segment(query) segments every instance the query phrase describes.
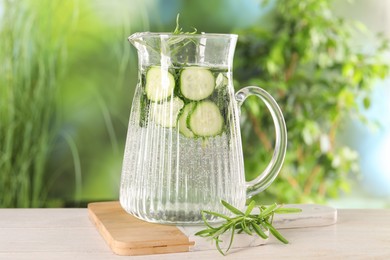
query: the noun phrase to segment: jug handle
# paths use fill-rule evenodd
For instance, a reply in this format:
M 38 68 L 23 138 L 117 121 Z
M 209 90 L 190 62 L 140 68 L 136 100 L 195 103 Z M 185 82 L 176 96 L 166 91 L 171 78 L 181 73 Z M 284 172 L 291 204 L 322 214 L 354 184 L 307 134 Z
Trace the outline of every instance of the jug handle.
M 248 86 L 236 92 L 235 97 L 240 111 L 243 103 L 248 97 L 254 95 L 260 98 L 265 104 L 269 110 L 273 119 L 274 124 L 275 128 L 275 146 L 273 154 L 271 160 L 265 169 L 258 177 L 251 181 L 247 182 L 247 197 L 249 198 L 258 193 L 264 190 L 274 181 L 278 174 L 283 164 L 286 153 L 287 143 L 287 133 L 286 126 L 283 115 L 279 106 L 271 95 L 260 87 L 252 86 Z

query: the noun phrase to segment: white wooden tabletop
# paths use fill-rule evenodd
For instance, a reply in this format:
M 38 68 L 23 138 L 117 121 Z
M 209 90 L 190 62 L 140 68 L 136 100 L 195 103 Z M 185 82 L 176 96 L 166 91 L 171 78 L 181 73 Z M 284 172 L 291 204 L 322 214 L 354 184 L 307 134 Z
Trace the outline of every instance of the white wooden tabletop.
M 266 245 L 251 248 L 231 250 L 225 258 L 215 250 L 161 255 L 137 256 L 126 257 L 113 254 L 88 217 L 87 209 L 0 209 L 0 259 L 135 259 L 222 259 L 347 259 L 348 256 L 352 259 L 390 259 L 390 210 L 338 210 L 338 223 L 332 226 L 281 230 L 282 234 L 291 242 L 287 245 L 281 244 L 275 239 L 271 238 Z

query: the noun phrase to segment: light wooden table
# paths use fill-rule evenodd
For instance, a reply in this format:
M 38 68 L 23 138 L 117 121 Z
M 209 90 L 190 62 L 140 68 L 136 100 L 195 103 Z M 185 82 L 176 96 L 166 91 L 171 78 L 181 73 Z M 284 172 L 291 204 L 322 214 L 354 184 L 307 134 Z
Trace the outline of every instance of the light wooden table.
M 283 235 L 291 242 L 287 245 L 281 244 L 274 239 L 270 239 L 265 246 L 236 250 L 232 250 L 228 256 L 223 257 L 215 250 L 172 254 L 130 257 L 118 256 L 112 253 L 88 217 L 87 209 L 0 209 L 0 259 L 132 259 L 228 259 L 347 259 L 386 259 L 390 259 L 390 210 L 338 210 L 338 223 L 332 226 L 282 230 Z

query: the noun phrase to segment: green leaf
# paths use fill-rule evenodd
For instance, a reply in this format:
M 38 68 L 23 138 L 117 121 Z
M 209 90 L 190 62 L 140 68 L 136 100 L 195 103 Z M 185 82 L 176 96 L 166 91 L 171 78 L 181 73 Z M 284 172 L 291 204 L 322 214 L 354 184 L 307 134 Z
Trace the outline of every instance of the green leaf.
M 369 97 L 365 97 L 363 100 L 363 104 L 365 109 L 366 109 L 370 108 L 371 104 L 371 101 Z
M 274 204 L 273 204 L 267 207 L 262 211 L 261 212 L 259 216 L 261 218 L 263 218 L 272 213 L 278 206 L 276 203 Z
M 342 70 L 342 75 L 345 77 L 350 77 L 352 76 L 354 72 L 354 68 L 353 64 L 349 63 L 347 63 L 343 65 Z
M 288 240 L 285 239 L 273 226 L 266 222 L 264 222 L 264 225 L 270 230 L 271 234 L 275 236 L 278 240 L 285 244 L 288 244 L 289 243 Z
M 251 224 L 254 230 L 261 238 L 266 239 L 269 237 L 265 234 L 260 226 L 253 222 Z
M 232 227 L 232 226 L 231 222 L 226 222 L 226 223 L 219 227 L 213 235 L 213 237 L 218 237 L 224 233 Z
M 245 216 L 248 216 L 252 211 L 256 204 L 256 203 L 253 199 L 248 206 L 245 212 Z
M 205 211 L 201 211 L 202 219 L 204 221 L 205 225 L 211 229 L 214 229 L 214 227 L 209 224 L 205 216 L 206 212 Z
M 244 216 L 245 214 L 241 211 L 238 209 L 234 207 L 230 204 L 227 202 L 223 200 L 221 200 L 221 202 L 225 208 L 226 208 L 233 213 L 237 215 L 241 215 Z
M 176 26 L 174 31 L 173 34 L 179 34 L 183 31 L 182 30 L 179 25 L 180 12 L 179 14 L 178 12 L 176 19 Z
M 296 208 L 291 208 L 279 207 L 281 208 L 277 208 L 274 212 L 278 214 L 284 214 L 297 213 L 302 212 L 302 209 Z
M 228 247 L 225 252 L 228 252 L 230 249 L 232 245 L 234 239 L 235 229 L 235 225 L 233 225 L 232 228 L 230 240 Z
M 206 229 L 199 231 L 195 233 L 195 236 L 200 236 L 205 237 L 210 235 L 211 234 L 215 233 L 215 229 Z
M 230 217 L 227 216 L 219 213 L 205 210 L 201 211 L 207 214 L 222 218 L 228 220 L 230 220 Z
M 241 224 L 242 230 L 247 234 L 251 236 L 252 236 L 252 233 L 248 227 L 245 220 L 243 220 Z
M 219 243 L 223 241 L 220 241 L 222 240 L 216 239 L 216 247 L 219 252 L 223 255 L 225 256 L 225 254 L 222 250 L 219 244 Z

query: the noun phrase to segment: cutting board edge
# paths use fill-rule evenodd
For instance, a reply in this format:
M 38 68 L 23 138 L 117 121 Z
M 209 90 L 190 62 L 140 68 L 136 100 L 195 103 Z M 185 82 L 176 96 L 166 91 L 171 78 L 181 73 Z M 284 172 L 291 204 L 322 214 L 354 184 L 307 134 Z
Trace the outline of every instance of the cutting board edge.
M 141 247 L 136 241 L 133 245 L 128 242 L 123 242 L 115 239 L 110 233 L 107 229 L 105 225 L 101 222 L 94 211 L 94 208 L 102 206 L 111 206 L 117 204 L 118 206 L 118 201 L 114 201 L 110 202 L 94 202 L 88 204 L 88 212 L 89 218 L 105 241 L 113 252 L 118 255 L 125 256 L 129 256 L 157 254 L 188 252 L 190 251 L 190 247 L 194 246 L 195 241 L 190 241 L 187 236 L 187 243 L 183 244 L 178 243 L 172 244 L 170 242 L 161 244 L 151 244 Z M 187 235 L 183 233 L 183 237 Z

